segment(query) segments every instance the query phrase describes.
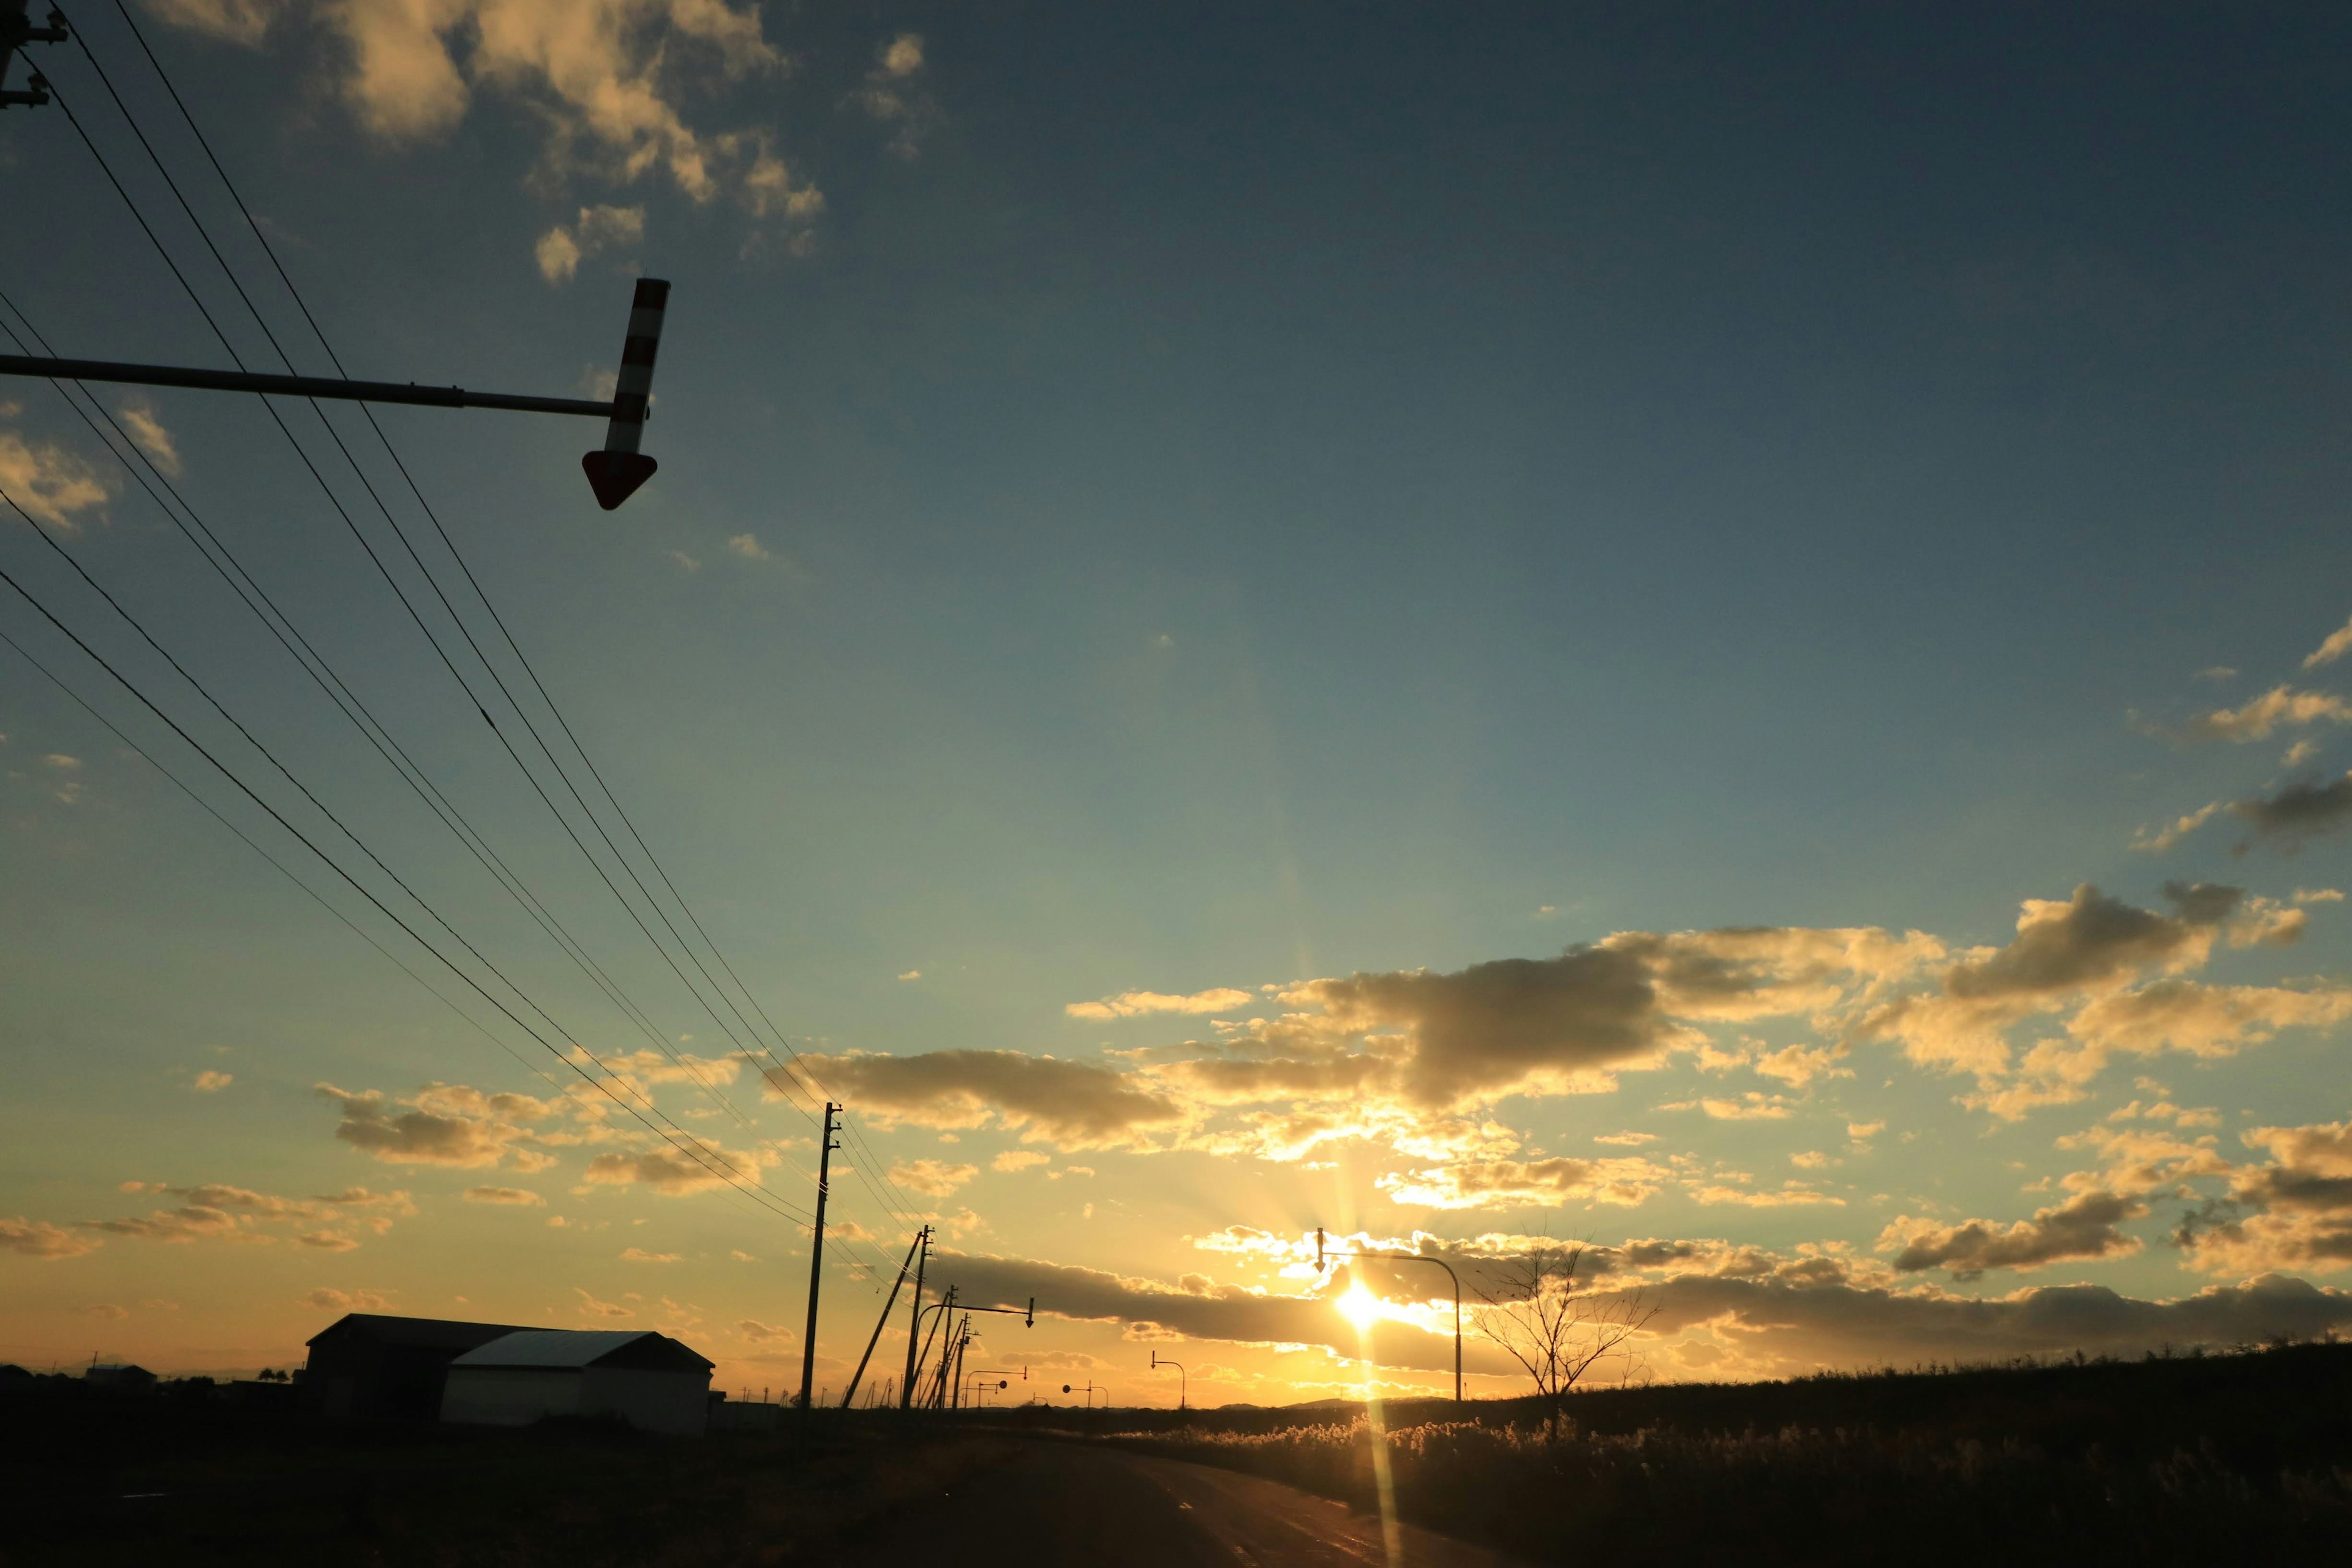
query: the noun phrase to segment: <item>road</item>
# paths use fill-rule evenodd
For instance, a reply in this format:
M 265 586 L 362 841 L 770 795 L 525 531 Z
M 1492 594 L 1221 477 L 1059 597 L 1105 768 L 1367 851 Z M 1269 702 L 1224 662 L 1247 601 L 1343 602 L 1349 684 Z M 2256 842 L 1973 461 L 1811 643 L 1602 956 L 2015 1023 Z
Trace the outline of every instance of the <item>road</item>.
M 1345 1506 L 1277 1483 L 1205 1466 L 1072 1444 L 1036 1442 L 1015 1446 L 1005 1460 L 945 1489 L 927 1505 L 908 1510 L 845 1552 L 838 1562 L 887 1568 L 978 1568 L 982 1565 L 1165 1568 L 1519 1568 L 1511 1559 L 1409 1526 L 1399 1526 L 1395 1559 L 1384 1548 L 1380 1520 L 1354 1514 Z

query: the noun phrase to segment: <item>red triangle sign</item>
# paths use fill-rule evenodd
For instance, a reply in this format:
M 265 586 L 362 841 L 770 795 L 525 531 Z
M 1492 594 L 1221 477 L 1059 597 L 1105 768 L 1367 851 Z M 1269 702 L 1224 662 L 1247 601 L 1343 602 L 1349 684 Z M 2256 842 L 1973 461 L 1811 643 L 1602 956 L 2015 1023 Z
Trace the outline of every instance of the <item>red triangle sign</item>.
M 657 460 L 640 453 L 596 449 L 584 455 L 581 463 L 602 510 L 614 510 L 657 470 Z

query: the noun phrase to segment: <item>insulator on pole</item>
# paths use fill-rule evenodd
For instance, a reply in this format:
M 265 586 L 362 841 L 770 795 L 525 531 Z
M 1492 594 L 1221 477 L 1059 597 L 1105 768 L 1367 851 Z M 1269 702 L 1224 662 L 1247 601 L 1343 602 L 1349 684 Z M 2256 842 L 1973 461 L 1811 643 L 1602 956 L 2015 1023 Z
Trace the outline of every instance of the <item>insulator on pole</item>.
M 667 280 L 643 278 L 636 282 L 604 448 L 584 454 L 582 464 L 602 509 L 615 510 L 657 470 L 657 461 L 639 451 L 669 287 Z

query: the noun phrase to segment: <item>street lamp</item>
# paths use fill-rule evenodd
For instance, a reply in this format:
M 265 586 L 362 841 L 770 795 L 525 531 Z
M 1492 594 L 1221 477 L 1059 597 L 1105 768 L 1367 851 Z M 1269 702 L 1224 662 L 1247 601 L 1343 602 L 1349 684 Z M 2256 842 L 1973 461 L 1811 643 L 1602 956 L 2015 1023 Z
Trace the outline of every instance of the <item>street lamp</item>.
M 1187 1395 L 1188 1375 L 1181 1364 L 1158 1356 L 1156 1351 L 1151 1353 L 1150 1369 L 1155 1370 L 1165 1368 L 1174 1368 L 1180 1372 L 1180 1411 L 1187 1409 Z
M 1097 1391 L 1103 1393 L 1106 1398 L 1107 1408 L 1108 1390 L 1099 1390 L 1091 1382 L 1081 1388 L 1069 1384 L 1062 1384 L 1062 1392 L 1066 1394 L 1075 1392 L 1082 1392 L 1087 1401 L 1086 1409 L 1091 1410 L 1091 1399 Z
M 1426 1263 L 1444 1268 L 1452 1283 L 1454 1298 L 1454 1400 L 1457 1405 L 1463 1402 L 1462 1368 L 1461 1294 L 1458 1276 L 1450 1265 L 1441 1259 L 1420 1255 L 1391 1252 L 1330 1252 L 1329 1257 L 1355 1259 L 1377 1259 Z M 1318 1226 L 1316 1232 L 1318 1275 L 1326 1267 L 1327 1247 L 1324 1227 Z

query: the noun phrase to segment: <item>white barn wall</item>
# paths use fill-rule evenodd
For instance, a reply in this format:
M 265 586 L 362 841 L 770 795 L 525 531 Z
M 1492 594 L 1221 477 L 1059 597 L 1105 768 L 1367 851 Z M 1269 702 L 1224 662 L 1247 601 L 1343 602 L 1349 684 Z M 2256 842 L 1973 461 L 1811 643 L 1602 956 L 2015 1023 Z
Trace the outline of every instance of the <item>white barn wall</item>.
M 640 1429 L 678 1436 L 703 1436 L 707 1430 L 709 1374 L 591 1366 L 585 1369 L 578 1395 L 580 1413 L 620 1415 Z
M 582 1373 L 572 1369 L 491 1368 L 452 1366 L 445 1388 L 440 1419 L 449 1423 L 516 1426 L 526 1426 L 549 1415 L 581 1414 Z

